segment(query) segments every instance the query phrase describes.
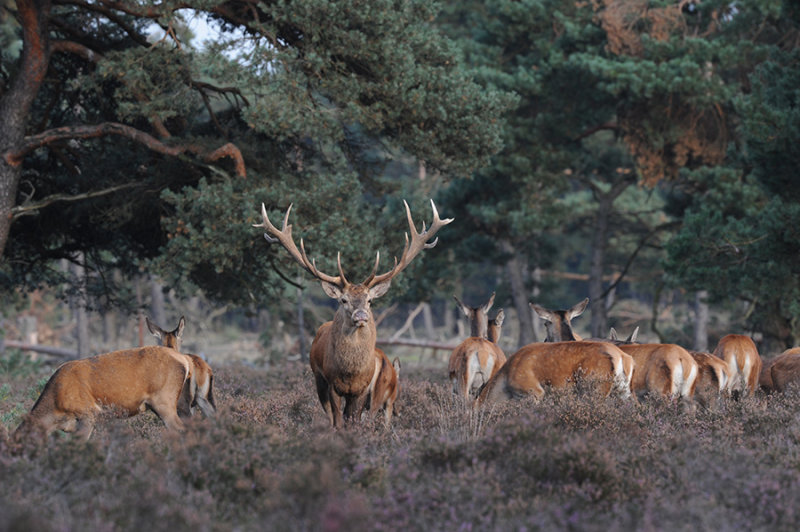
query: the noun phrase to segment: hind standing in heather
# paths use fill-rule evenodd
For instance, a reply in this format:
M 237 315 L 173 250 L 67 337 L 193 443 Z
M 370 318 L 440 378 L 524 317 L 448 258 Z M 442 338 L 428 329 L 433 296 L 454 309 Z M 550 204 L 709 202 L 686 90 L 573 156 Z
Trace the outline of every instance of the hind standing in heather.
M 177 326 L 173 331 L 166 331 L 146 317 L 146 324 L 151 334 L 160 340 L 161 344 L 176 351 L 179 356 L 184 358 L 189 363 L 190 373 L 188 379 L 188 387 L 185 387 L 185 396 L 180 397 L 178 413 L 182 417 L 186 417 L 192 414 L 192 408 L 198 406 L 206 417 L 213 417 L 216 413 L 216 407 L 213 395 L 213 371 L 206 361 L 194 354 L 185 354 L 180 352 L 182 335 L 185 325 L 185 319 L 182 315 Z

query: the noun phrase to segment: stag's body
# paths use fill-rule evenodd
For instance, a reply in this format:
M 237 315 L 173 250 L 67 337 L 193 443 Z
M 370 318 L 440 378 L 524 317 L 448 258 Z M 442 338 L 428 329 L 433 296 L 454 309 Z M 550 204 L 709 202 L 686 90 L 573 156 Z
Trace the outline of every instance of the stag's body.
M 15 433 L 21 435 L 32 432 L 45 436 L 58 429 L 68 432 L 76 432 L 85 439 L 89 438 L 93 430 L 96 416 L 105 408 L 112 408 L 132 417 L 150 408 L 162 419 L 168 428 L 179 431 L 185 428 L 177 413 L 179 401 L 182 395 L 189 372 L 189 363 L 181 359 L 173 349 L 162 347 L 152 346 L 113 352 L 64 363 L 52 375 L 34 406 Z
M 191 416 L 193 407 L 198 406 L 206 417 L 213 417 L 216 413 L 216 407 L 213 395 L 213 371 L 206 361 L 194 354 L 180 352 L 182 334 L 185 326 L 185 318 L 182 316 L 176 329 L 168 332 L 146 318 L 146 323 L 149 330 L 161 342 L 162 346 L 170 348 L 176 352 L 176 356 L 188 363 L 189 370 L 188 381 L 188 386 L 184 388 L 186 396 L 180 399 L 178 412 L 179 416 L 186 417 Z
M 573 341 L 575 342 L 536 343 L 525 346 L 513 354 L 481 391 L 478 400 L 478 404 L 533 395 L 537 400 L 545 395 L 545 385 L 554 388 L 562 388 L 573 385 L 580 378 L 596 382 L 603 395 L 609 395 L 614 389 L 623 397 L 630 396 L 629 380 L 630 376 L 625 374 L 622 362 L 624 353 L 612 344 L 604 342 L 595 342 Z
M 785 391 L 787 387 L 796 382 L 800 381 L 800 348 L 796 347 L 787 350 L 765 364 L 760 374 L 759 384 L 764 391 L 769 392 L 781 392 Z
M 390 285 L 392 278 L 404 270 L 419 253 L 436 245 L 437 240 L 430 241 L 441 228 L 453 219 L 440 219 L 435 204 L 431 201 L 434 217 L 429 229 L 417 232 L 408 206 L 404 201 L 411 237 L 410 241 L 407 233 L 405 246 L 401 257 L 388 272 L 377 275 L 380 257 L 378 253 L 372 272 L 363 283 L 357 284 L 350 283 L 346 278 L 342 269 L 340 257 L 336 258 L 339 275 L 332 276 L 319 271 L 314 262 L 307 257 L 302 239 L 299 250 L 294 242 L 291 233 L 292 226 L 287 223 L 292 206 L 286 212 L 281 231 L 269 221 L 265 207 L 262 203 L 262 224 L 255 225 L 266 230 L 265 237 L 268 241 L 280 243 L 295 261 L 320 282 L 326 294 L 340 303 L 332 321 L 324 324 L 319 328 L 311 347 L 310 362 L 320 402 L 334 427 L 342 426 L 343 420 L 340 404 L 344 398 L 344 419 L 359 419 L 375 373 L 376 328 L 370 305 L 372 300 L 385 294 Z
M 504 316 L 502 309 L 489 325 L 488 312 L 493 303 L 495 295 L 493 293 L 489 300 L 479 307 L 470 307 L 462 303 L 458 298 L 454 296 L 460 308 L 468 319 L 470 323 L 471 332 L 469 337 L 456 347 L 452 352 L 449 360 L 448 371 L 449 378 L 452 384 L 454 394 L 468 400 L 475 398 L 480 388 L 484 385 L 493 377 L 506 361 L 505 354 L 497 344 Z
M 695 396 L 702 405 L 708 407 L 714 407 L 719 399 L 720 395 L 726 391 L 729 377 L 729 370 L 727 364 L 722 360 L 708 353 L 690 351 L 690 354 L 698 365 L 698 374 L 695 391 Z
M 319 327 L 310 349 L 310 364 L 314 377 L 319 400 L 332 425 L 338 426 L 342 425 L 341 398 L 345 400 L 344 416 L 350 418 L 360 414 L 376 373 L 376 346 L 377 333 L 373 320 L 361 327 L 351 327 L 341 306 L 333 320 L 325 323 Z
M 728 366 L 730 378 L 728 384 L 728 392 L 733 395 L 742 392 L 753 394 L 758 387 L 759 379 L 763 363 L 753 340 L 749 336 L 734 334 L 729 334 L 720 339 L 713 354 L 717 357 L 725 361 Z

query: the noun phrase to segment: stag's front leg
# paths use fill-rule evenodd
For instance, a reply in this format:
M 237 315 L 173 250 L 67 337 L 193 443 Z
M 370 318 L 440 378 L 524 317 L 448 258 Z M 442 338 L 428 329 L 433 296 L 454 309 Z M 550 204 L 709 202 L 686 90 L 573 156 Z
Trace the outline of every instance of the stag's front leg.
M 323 408 L 332 426 L 335 426 L 334 410 L 332 407 L 332 392 L 328 383 L 321 374 L 315 374 L 315 381 L 318 397 Z
M 348 422 L 356 421 L 360 420 L 366 398 L 366 393 L 361 395 L 351 395 L 345 396 L 344 419 Z
M 331 409 L 332 423 L 334 428 L 343 427 L 343 422 L 341 406 L 341 397 L 330 386 L 329 391 L 329 400 Z

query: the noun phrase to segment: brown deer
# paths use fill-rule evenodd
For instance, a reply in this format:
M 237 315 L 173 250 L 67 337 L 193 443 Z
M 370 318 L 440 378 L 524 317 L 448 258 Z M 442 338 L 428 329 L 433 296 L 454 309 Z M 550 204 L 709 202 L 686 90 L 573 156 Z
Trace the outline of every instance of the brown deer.
M 454 394 L 468 400 L 477 396 L 478 391 L 499 369 L 506 361 L 505 355 L 497 343 L 504 316 L 501 309 L 490 328 L 488 312 L 493 304 L 495 296 L 494 292 L 487 302 L 477 307 L 471 307 L 461 302 L 458 297 L 454 296 L 456 302 L 469 321 L 471 330 L 470 336 L 466 339 L 453 350 L 449 359 L 448 372 Z M 489 339 L 491 329 L 493 340 Z
M 14 433 L 17 441 L 26 436 L 37 436 L 45 438 L 55 430 L 75 432 L 84 439 L 88 439 L 93 431 L 97 415 L 105 408 L 110 408 L 132 417 L 149 409 L 154 411 L 170 430 L 183 431 L 184 425 L 177 413 L 179 400 L 187 391 L 190 363 L 171 348 L 150 346 L 136 349 L 122 350 L 64 363 L 55 372 L 48 381 L 32 409 Z
M 706 407 L 713 408 L 716 404 L 721 394 L 726 393 L 729 376 L 729 370 L 727 364 L 722 360 L 708 353 L 695 351 L 688 351 L 698 365 L 698 374 L 695 391 L 695 396 L 700 404 Z
M 190 366 L 189 385 L 186 389 L 187 395 L 179 404 L 178 414 L 184 417 L 191 415 L 194 407 L 198 406 L 206 417 L 213 417 L 216 413 L 216 407 L 213 395 L 213 371 L 206 361 L 197 355 L 181 353 L 180 349 L 182 336 L 185 325 L 185 319 L 182 315 L 177 326 L 173 331 L 166 331 L 151 321 L 149 317 L 145 317 L 146 324 L 151 334 L 160 340 L 162 346 L 171 348 L 177 352 L 189 362 Z
M 760 387 L 766 392 L 783 392 L 792 384 L 800 381 L 800 348 L 797 347 L 786 350 L 776 357 L 764 364 L 763 369 L 760 374 L 759 383 Z
M 499 345 L 502 330 L 502 326 L 504 322 L 504 313 L 503 309 L 499 309 L 495 317 L 495 318 L 489 320 L 488 325 L 488 339 L 495 344 Z
M 736 334 L 728 334 L 720 339 L 713 353 L 717 357 L 725 361 L 729 369 L 730 378 L 728 384 L 728 392 L 735 397 L 741 393 L 752 394 L 757 390 L 763 363 L 753 340 L 748 336 Z
M 379 409 L 383 409 L 384 413 L 384 420 L 386 427 L 390 424 L 394 408 L 400 389 L 399 380 L 400 362 L 397 356 L 391 363 L 384 351 L 376 347 L 375 352 L 375 372 L 369 388 L 367 403 L 370 414 L 374 419 Z
M 625 356 L 615 345 L 607 342 L 593 342 L 575 341 L 573 342 L 547 342 L 528 344 L 509 357 L 507 361 L 482 389 L 476 402 L 480 405 L 506 399 L 529 396 L 541 399 L 545 394 L 545 385 L 554 388 L 562 388 L 574 385 L 578 378 L 585 378 L 594 382 L 605 396 L 615 390 L 621 396 L 625 398 L 630 396 L 629 380 L 631 376 L 625 374 L 623 363 Z
M 632 377 L 630 381 L 630 390 L 640 396 L 651 391 L 674 398 L 681 397 L 690 400 L 694 392 L 698 369 L 697 364 L 686 350 L 674 344 L 631 344 L 617 343 L 620 350 L 632 357 Z M 588 303 L 588 298 L 566 311 L 552 311 L 536 305 L 531 305 L 540 317 L 547 321 L 548 341 L 566 341 L 579 338 L 572 329 L 571 319 L 581 314 Z
M 254 226 L 266 229 L 265 237 L 268 241 L 280 243 L 298 264 L 320 282 L 326 294 L 339 302 L 339 306 L 330 325 L 324 324 L 317 332 L 311 348 L 311 368 L 314 375 L 319 399 L 333 426 L 339 428 L 343 423 L 340 405 L 344 398 L 344 418 L 348 420 L 358 419 L 375 372 L 376 325 L 370 308 L 371 301 L 386 293 L 393 278 L 405 269 L 420 252 L 434 247 L 439 239 L 431 240 L 441 228 L 450 223 L 453 219 L 440 219 L 435 205 L 431 199 L 434 220 L 428 230 L 423 222 L 422 232 L 417 232 L 408 204 L 404 202 L 411 240 L 406 233 L 406 241 L 401 257 L 390 270 L 382 274 L 377 274 L 381 253 L 377 254 L 372 273 L 360 284 L 350 283 L 343 274 L 340 253 L 337 257 L 338 276 L 332 276 L 319 271 L 314 262 L 307 257 L 302 238 L 298 249 L 292 237 L 292 227 L 288 222 L 291 206 L 287 209 L 281 231 L 271 224 L 267 216 L 266 207 L 262 204 L 262 223 Z
M 589 302 L 589 298 L 586 298 L 569 309 L 563 310 L 551 310 L 534 303 L 530 303 L 530 306 L 545 323 L 547 337 L 545 341 L 549 342 L 570 341 L 583 340 L 580 336 L 575 333 L 571 324 L 572 319 L 582 314 L 586 308 Z

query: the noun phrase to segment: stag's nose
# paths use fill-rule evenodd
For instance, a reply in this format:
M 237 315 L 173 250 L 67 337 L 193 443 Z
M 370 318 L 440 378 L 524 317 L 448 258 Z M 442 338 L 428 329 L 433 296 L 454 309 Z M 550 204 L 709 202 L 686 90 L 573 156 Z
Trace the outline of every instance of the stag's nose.
M 357 309 L 359 310 L 354 311 L 352 315 L 352 320 L 357 327 L 363 327 L 369 319 L 369 315 L 367 311 L 362 309 Z

